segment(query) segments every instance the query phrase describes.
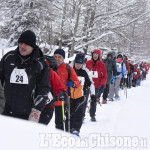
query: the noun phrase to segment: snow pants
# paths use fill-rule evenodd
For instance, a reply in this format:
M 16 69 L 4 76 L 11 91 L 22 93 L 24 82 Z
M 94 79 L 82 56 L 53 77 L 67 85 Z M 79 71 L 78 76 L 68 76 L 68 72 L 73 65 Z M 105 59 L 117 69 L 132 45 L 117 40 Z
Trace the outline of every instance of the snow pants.
M 97 99 L 99 99 L 101 95 L 100 90 L 100 88 L 95 88 L 95 93 L 96 99 L 95 100 L 91 100 L 90 105 L 90 117 L 94 117 L 96 113 Z
M 108 97 L 110 84 L 106 84 L 106 88 L 104 90 L 103 96 L 103 100 L 107 100 Z
M 116 78 L 113 84 L 110 84 L 109 95 L 109 99 L 113 99 L 115 93 L 116 96 L 117 94 L 118 96 L 119 91 L 119 87 L 121 79 L 122 78 Z

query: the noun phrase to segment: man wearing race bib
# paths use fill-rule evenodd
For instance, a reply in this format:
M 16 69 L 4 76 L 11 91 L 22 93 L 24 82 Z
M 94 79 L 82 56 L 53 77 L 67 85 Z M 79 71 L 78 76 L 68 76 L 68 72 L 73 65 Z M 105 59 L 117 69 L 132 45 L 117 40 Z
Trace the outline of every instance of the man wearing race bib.
M 101 60 L 101 51 L 99 49 L 95 49 L 92 53 L 92 57 L 91 60 L 87 61 L 86 63 L 86 67 L 90 70 L 93 77 L 92 79 L 93 79 L 94 84 L 95 88 L 96 100 L 95 99 L 91 99 L 90 108 L 90 113 L 91 121 L 96 121 L 95 115 L 96 113 L 96 107 L 97 99 L 98 101 L 101 95 L 104 91 L 105 85 L 106 87 L 107 76 L 106 65 Z
M 33 121 L 38 122 L 40 117 L 41 111 L 43 110 L 45 103 L 48 98 L 48 94 L 50 90 L 48 71 L 48 68 L 45 61 L 44 62 L 43 54 L 39 47 L 36 44 L 36 37 L 35 33 L 29 30 L 27 30 L 21 34 L 18 40 L 18 47 L 13 51 L 8 52 L 2 59 L 0 63 L 0 78 L 2 81 L 4 88 L 4 93 L 6 100 L 5 106 L 4 110 L 3 115 L 29 120 Z

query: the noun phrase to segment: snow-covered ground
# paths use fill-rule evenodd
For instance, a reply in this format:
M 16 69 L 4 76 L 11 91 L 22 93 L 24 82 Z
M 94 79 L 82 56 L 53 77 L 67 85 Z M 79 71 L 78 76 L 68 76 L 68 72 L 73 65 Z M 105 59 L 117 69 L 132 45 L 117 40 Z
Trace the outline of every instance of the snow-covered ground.
M 54 116 L 48 126 L 46 126 L 26 121 L 7 117 L 0 116 L 0 150 L 38 150 L 61 149 L 90 149 L 94 148 L 97 150 L 101 149 L 104 150 L 118 150 L 116 149 L 125 150 L 141 150 L 150 149 L 150 101 L 150 74 L 149 72 L 147 80 L 143 81 L 141 86 L 127 90 L 127 98 L 126 98 L 124 89 L 120 91 L 120 95 L 121 99 L 118 101 L 110 102 L 101 106 L 98 103 L 96 116 L 97 122 L 91 122 L 88 111 L 86 114 L 86 118 L 85 122 L 82 126 L 80 134 L 80 138 L 64 132 L 55 129 Z
M 93 148 L 97 149 L 110 149 L 117 150 L 115 149 L 128 150 L 141 150 L 150 149 L 149 140 L 150 132 L 150 101 L 149 97 L 150 85 L 150 73 L 147 80 L 143 82 L 141 87 L 132 88 L 128 90 L 128 97 L 124 96 L 124 91 L 120 91 L 121 100 L 107 103 L 101 106 L 99 104 L 97 107 L 97 113 L 96 117 L 98 122 L 90 122 L 90 118 L 88 112 L 86 114 L 86 119 L 81 129 L 80 138 L 61 131 L 55 129 L 54 117 L 48 126 L 46 126 L 34 123 L 2 116 L 0 116 L 0 149 L 5 150 L 45 150 L 53 148 L 62 149 L 68 149 L 72 148 L 77 149 L 89 149 Z M 110 144 L 107 143 L 110 142 Z

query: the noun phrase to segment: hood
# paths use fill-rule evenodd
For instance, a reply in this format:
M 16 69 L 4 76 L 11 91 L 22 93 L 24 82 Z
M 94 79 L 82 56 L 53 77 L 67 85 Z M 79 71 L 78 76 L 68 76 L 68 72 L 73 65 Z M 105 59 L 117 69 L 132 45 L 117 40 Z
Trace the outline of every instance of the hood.
M 113 57 L 113 52 L 108 52 L 107 57 L 108 59 L 108 55 L 111 55 L 112 56 L 111 60 L 113 60 L 114 56 Z
M 123 56 L 120 52 L 117 56 L 118 59 L 118 56 L 122 56 L 122 60 L 123 58 Z
M 99 59 L 97 60 L 101 60 L 101 51 L 98 49 L 94 49 L 92 53 L 93 56 L 93 53 L 97 53 L 99 55 Z M 92 57 L 91 59 L 93 59 Z

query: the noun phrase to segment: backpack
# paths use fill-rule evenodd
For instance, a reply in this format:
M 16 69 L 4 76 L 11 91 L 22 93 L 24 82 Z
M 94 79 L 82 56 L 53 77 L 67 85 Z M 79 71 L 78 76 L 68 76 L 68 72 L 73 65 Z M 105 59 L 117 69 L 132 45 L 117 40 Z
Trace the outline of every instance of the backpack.
M 50 56 L 44 55 L 45 61 L 46 59 L 49 63 L 48 66 L 50 70 L 53 69 L 57 74 L 58 66 L 57 68 L 57 63 L 54 57 L 52 56 Z
M 66 64 L 68 75 L 68 79 L 70 79 L 71 73 L 70 66 L 67 62 Z
M 50 70 L 51 69 L 53 69 L 57 74 L 58 66 L 57 68 L 57 63 L 54 57 L 55 56 L 50 56 L 44 55 L 45 61 L 46 59 L 49 63 Z M 66 64 L 68 75 L 68 79 L 70 79 L 71 73 L 70 66 L 67 62 Z

